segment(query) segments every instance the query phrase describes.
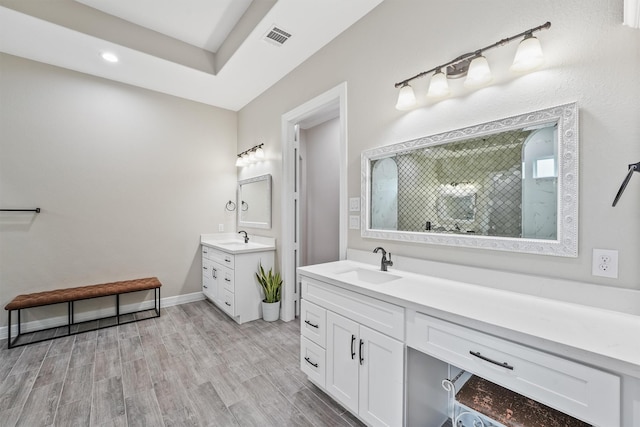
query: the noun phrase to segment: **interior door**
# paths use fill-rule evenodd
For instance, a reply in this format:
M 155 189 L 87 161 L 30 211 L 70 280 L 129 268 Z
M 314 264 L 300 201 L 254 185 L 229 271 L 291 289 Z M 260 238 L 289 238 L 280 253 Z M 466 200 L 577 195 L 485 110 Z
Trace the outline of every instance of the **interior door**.
M 360 338 L 363 342 L 361 359 L 359 368 L 360 372 L 359 395 L 359 414 L 370 426 L 402 426 L 403 414 L 403 373 L 404 347 L 403 343 L 364 326 L 360 326 Z
M 326 389 L 340 403 L 355 413 L 358 413 L 358 392 L 359 360 L 358 355 L 359 349 L 358 324 L 333 312 L 327 311 L 327 320 L 326 377 Z

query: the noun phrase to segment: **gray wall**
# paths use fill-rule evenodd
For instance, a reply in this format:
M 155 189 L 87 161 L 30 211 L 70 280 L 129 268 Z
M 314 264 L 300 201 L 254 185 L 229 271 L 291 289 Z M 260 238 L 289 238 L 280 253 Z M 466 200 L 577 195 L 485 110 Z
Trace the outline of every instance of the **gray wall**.
M 228 229 L 235 228 L 235 218 L 224 210 L 226 201 L 235 198 L 236 113 L 6 55 L 0 55 L 0 208 L 42 207 L 39 215 L 0 213 L 0 302 L 2 306 L 17 294 L 73 286 L 157 275 L 163 284 L 162 297 L 168 297 L 200 291 L 201 281 L 199 234 L 218 231 L 218 224 L 225 224 Z M 6 318 L 2 317 L 0 325 L 6 325 Z
M 305 240 L 307 265 L 339 260 L 339 254 L 339 119 L 333 119 L 302 132 L 301 143 L 306 145 L 306 233 Z
M 513 1 L 507 2 L 492 0 L 481 2 L 458 0 L 437 3 L 414 0 L 387 0 L 258 98 L 239 112 L 238 145 L 245 149 L 262 137 L 271 151 L 270 161 L 262 166 L 262 173 L 272 173 L 274 178 L 274 226 L 269 234 L 280 238 L 281 146 L 281 115 L 346 80 L 348 87 L 348 197 L 360 196 L 360 153 L 366 149 L 451 130 L 576 100 L 580 109 L 580 197 L 579 258 L 567 258 L 508 253 L 477 249 L 389 242 L 361 238 L 359 230 L 349 230 L 348 247 L 369 250 L 380 244 L 395 254 L 454 263 L 592 282 L 639 289 L 640 249 L 634 238 L 640 234 L 640 178 L 635 177 L 618 207 L 612 209 L 611 202 L 630 162 L 640 161 L 640 126 L 636 123 L 639 116 L 640 32 L 622 25 L 622 0 Z M 517 47 L 514 43 L 486 53 L 498 81 L 489 87 L 406 112 L 394 110 L 397 94 L 394 83 L 469 51 L 548 21 L 552 22 L 552 28 L 539 33 L 547 63 L 540 71 L 517 77 L 506 73 Z M 591 252 L 593 248 L 619 249 L 620 253 L 619 280 L 591 277 Z M 416 93 L 425 93 L 428 78 L 415 83 Z

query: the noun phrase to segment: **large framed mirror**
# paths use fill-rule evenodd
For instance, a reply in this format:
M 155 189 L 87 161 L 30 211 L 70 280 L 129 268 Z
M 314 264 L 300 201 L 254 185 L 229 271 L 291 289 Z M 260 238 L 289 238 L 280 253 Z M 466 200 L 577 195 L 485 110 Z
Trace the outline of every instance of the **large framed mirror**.
M 577 257 L 578 236 L 578 111 L 575 102 L 439 134 L 368 150 L 362 153 L 361 161 L 362 223 L 361 236 L 371 238 L 458 246 L 571 257 Z
M 239 227 L 247 227 L 269 229 L 271 228 L 271 175 L 267 174 L 248 179 L 238 181 L 237 199 L 238 221 Z

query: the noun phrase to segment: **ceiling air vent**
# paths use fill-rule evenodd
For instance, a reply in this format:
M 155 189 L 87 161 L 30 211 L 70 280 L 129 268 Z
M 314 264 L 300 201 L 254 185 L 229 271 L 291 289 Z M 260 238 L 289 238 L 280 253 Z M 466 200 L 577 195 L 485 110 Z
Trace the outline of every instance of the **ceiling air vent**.
M 283 45 L 291 36 L 289 33 L 279 28 L 274 25 L 265 35 L 262 39 L 272 44 L 279 46 Z

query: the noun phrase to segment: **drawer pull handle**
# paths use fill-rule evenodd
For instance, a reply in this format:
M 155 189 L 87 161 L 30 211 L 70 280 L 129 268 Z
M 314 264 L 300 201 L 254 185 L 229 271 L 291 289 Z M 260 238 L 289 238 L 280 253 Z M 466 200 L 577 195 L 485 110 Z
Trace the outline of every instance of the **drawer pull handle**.
M 229 278 L 225 278 L 225 281 L 230 282 L 231 280 Z
M 208 286 L 204 285 L 203 284 L 203 288 L 208 289 Z
M 356 352 L 355 351 L 355 344 L 356 336 L 354 335 L 352 335 L 351 344 L 351 359 L 354 360 Z
M 469 353 L 474 356 L 483 360 L 491 363 L 504 368 L 507 369 L 512 370 L 515 368 L 506 362 L 501 363 L 484 356 L 479 352 L 470 351 Z
M 318 368 L 318 364 L 316 363 L 311 362 L 309 357 L 305 357 L 305 361 L 309 364 L 316 368 Z
M 225 301 L 225 304 L 230 307 L 231 307 L 231 304 L 230 303 Z
M 207 267 L 203 267 L 204 271 L 205 270 L 209 269 Z
M 314 328 L 318 329 L 319 327 L 319 325 L 311 323 L 309 320 L 305 320 L 305 323 Z
M 360 340 L 359 347 L 359 361 L 360 365 L 363 365 L 364 360 L 363 353 L 363 348 L 364 342 L 361 338 Z
M 231 262 L 231 259 L 230 258 L 225 258 L 225 262 L 229 262 L 227 263 Z

